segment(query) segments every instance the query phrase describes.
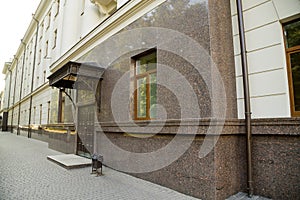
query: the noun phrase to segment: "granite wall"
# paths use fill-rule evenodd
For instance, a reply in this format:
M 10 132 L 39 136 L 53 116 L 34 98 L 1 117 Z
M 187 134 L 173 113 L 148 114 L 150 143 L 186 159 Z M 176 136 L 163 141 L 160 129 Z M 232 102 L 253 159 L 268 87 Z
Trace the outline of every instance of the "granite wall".
M 48 129 L 44 131 L 48 136 L 48 147 L 57 151 L 68 154 L 75 154 L 76 152 L 76 144 L 77 140 L 76 139 L 76 135 L 74 131 L 75 129 L 73 125 L 69 125 L 65 124 L 67 125 L 51 125 L 46 128 Z
M 185 153 L 180 158 L 164 168 L 148 173 L 131 173 L 132 175 L 202 199 L 224 199 L 240 191 L 247 192 L 247 163 L 245 125 L 243 120 L 226 120 L 222 133 L 219 137 L 213 136 L 209 139 L 218 141 L 213 149 L 205 158 L 199 158 L 199 150 L 205 138 L 205 134 L 209 125 L 206 120 L 202 120 L 199 124 L 189 122 L 189 127 L 194 126 L 198 126 L 198 132 L 193 142 Z M 274 199 L 298 199 L 299 195 L 300 166 L 299 168 L 300 152 L 299 127 L 300 119 L 262 119 L 258 120 L 253 120 L 253 132 L 252 141 L 253 149 L 252 156 L 254 194 L 263 196 Z M 160 133 L 148 138 L 142 138 L 136 137 L 136 133 L 132 135 L 122 131 L 119 126 L 113 123 L 101 123 L 102 131 L 97 133 L 99 146 L 106 146 L 100 142 L 103 141 L 104 134 L 114 144 L 122 149 L 127 151 L 141 153 L 152 152 L 164 147 L 175 137 L 176 130 L 182 125 L 182 121 L 172 121 L 167 123 Z M 115 169 L 114 157 L 110 155 L 105 155 L 105 164 Z M 179 134 L 183 141 L 192 136 L 187 134 Z M 142 121 L 136 124 L 145 125 Z M 127 158 L 134 162 L 135 158 Z
M 237 120 L 235 78 L 232 41 L 230 6 L 229 1 L 206 0 L 169 0 L 144 15 L 121 31 L 120 34 L 151 27 L 158 32 L 142 32 L 135 38 L 113 37 L 108 39 L 78 60 L 82 62 L 95 62 L 105 69 L 102 82 L 97 88 L 102 92 L 98 105 L 101 109 L 97 114 L 97 124 L 102 130 L 97 130 L 97 148 L 101 149 L 104 145 L 102 140 L 104 136 L 121 149 L 129 152 L 142 153 L 153 152 L 168 145 L 177 135 L 181 141 L 194 139 L 185 153 L 169 165 L 155 171 L 142 173 L 130 173 L 133 175 L 202 199 L 223 199 L 238 192 L 247 190 L 246 163 L 246 146 L 244 124 L 243 120 Z M 253 155 L 254 193 L 275 199 L 297 199 L 299 188 L 299 133 L 299 119 L 265 119 L 253 121 Z M 123 109 L 127 104 L 119 104 L 118 112 L 113 115 L 111 102 L 114 98 L 132 100 L 131 76 L 117 97 L 112 94 L 121 77 L 132 70 L 132 57 L 150 48 L 157 48 L 157 63 L 163 66 L 167 66 L 181 74 L 183 79 L 169 79 L 168 73 L 163 76 L 158 72 L 158 77 L 179 88 L 185 80 L 189 84 L 197 99 L 197 104 L 191 104 L 189 96 L 185 96 L 185 102 L 180 102 L 178 96 L 174 95 L 173 91 L 163 86 L 158 86 L 157 93 L 157 102 L 164 108 L 167 115 L 166 121 L 162 120 L 159 109 L 157 119 L 151 121 L 151 127 L 149 121 L 136 121 L 135 125 L 130 122 L 132 115 L 132 107 L 124 116 Z M 226 106 L 225 123 L 220 135 L 216 131 L 207 139 L 217 142 L 213 149 L 203 158 L 199 158 L 199 149 L 203 145 L 214 112 L 212 104 Z M 49 133 L 49 147 L 67 153 L 74 151 L 76 141 L 75 136 L 67 133 Z M 189 44 L 180 43 L 179 39 L 170 34 L 169 38 L 162 37 L 159 28 L 180 32 L 195 42 L 191 45 L 197 44 L 207 54 L 201 54 Z M 220 73 L 226 94 L 225 101 L 213 97 L 210 92 L 214 83 L 214 76 L 216 72 Z M 118 169 L 120 163 L 112 152 L 104 155 L 104 163 L 112 168 Z M 180 103 L 190 106 L 191 113 L 183 118 Z M 192 116 L 197 106 L 199 110 L 199 119 L 187 119 Z M 162 44 L 174 44 L 175 51 L 164 49 Z M 201 67 L 202 73 L 195 69 L 192 60 L 197 60 Z M 154 136 L 148 138 L 150 132 L 164 125 Z M 124 131 L 116 121 L 122 121 L 122 127 L 130 128 L 130 132 Z M 177 51 L 187 53 L 187 58 L 176 54 Z M 192 130 L 196 130 L 195 138 L 190 134 Z M 127 161 L 135 162 L 134 157 L 129 157 Z M 215 64 L 216 68 L 210 68 L 211 61 Z M 181 126 L 185 127 L 178 133 Z M 134 48 L 140 45 L 141 48 Z
M 212 102 L 223 106 L 227 108 L 226 113 L 226 118 L 235 118 L 237 113 L 236 110 L 236 104 L 235 79 L 231 28 L 230 11 L 230 6 L 229 2 L 222 2 L 220 6 L 211 6 L 220 3 L 204 0 L 186 0 L 180 1 L 168 0 L 151 11 L 150 11 L 122 30 L 115 36 L 108 39 L 77 60 L 83 62 L 96 62 L 102 67 L 106 69 L 101 84 L 101 100 L 100 113 L 98 113 L 98 121 L 105 122 L 110 122 L 116 120 L 113 115 L 111 105 L 113 92 L 119 80 L 133 69 L 132 58 L 137 55 L 151 48 L 157 48 L 157 82 L 165 84 L 158 85 L 157 90 L 157 103 L 164 107 L 169 119 L 195 118 L 195 116 L 203 118 L 208 118 L 212 117 Z M 133 102 L 133 89 L 130 81 L 131 75 L 128 79 L 127 86 L 123 86 L 123 91 L 131 91 L 120 94 L 117 98 L 130 99 L 127 101 Z M 214 97 L 222 94 L 217 92 L 213 95 L 211 91 L 215 82 L 223 86 L 226 93 L 224 96 L 226 103 L 224 106 L 224 99 Z M 185 83 L 187 83 L 196 97 L 197 103 L 193 102 L 191 97 L 184 93 L 186 89 Z M 175 77 L 159 69 L 168 67 L 180 75 Z M 181 94 L 175 94 L 169 86 L 169 88 L 165 85 L 175 85 L 175 87 L 182 88 Z M 189 114 L 183 116 L 181 104 L 190 105 L 188 109 Z M 122 118 L 122 121 L 129 121 L 132 116 L 133 108 L 131 107 L 128 115 Z M 161 119 L 165 113 L 158 109 L 157 119 Z M 185 95 L 183 103 L 180 98 L 179 95 Z M 195 110 L 199 110 L 199 113 L 193 113 Z M 220 78 L 215 75 L 220 73 Z

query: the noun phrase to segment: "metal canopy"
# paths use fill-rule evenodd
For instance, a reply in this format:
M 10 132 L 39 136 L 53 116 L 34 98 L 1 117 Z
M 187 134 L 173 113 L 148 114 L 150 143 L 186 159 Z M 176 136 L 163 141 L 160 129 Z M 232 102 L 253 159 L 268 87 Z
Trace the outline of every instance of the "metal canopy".
M 73 89 L 74 88 L 74 84 L 80 75 L 80 77 L 85 77 L 91 79 L 102 79 L 102 76 L 104 72 L 104 68 L 101 68 L 97 63 L 93 62 L 76 62 L 70 61 L 61 68 L 48 77 L 50 86 L 60 88 L 69 88 Z

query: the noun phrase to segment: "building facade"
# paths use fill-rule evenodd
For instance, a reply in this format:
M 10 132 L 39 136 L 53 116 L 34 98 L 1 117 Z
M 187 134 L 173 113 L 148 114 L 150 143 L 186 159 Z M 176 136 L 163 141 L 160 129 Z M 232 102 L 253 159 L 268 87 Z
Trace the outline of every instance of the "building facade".
M 224 199 L 240 191 L 248 191 L 274 199 L 297 199 L 300 191 L 299 145 L 300 125 L 299 75 L 300 49 L 300 0 L 274 0 L 244 1 L 240 11 L 235 0 L 227 1 L 205 0 L 83 0 L 75 2 L 68 0 L 53 0 L 40 3 L 12 61 L 5 63 L 3 71 L 6 83 L 2 104 L 3 130 L 8 130 L 15 134 L 48 142 L 50 148 L 66 153 L 75 153 L 89 158 L 93 153 L 101 153 L 104 157 L 104 164 L 110 167 L 202 199 Z M 251 151 L 247 150 L 247 130 L 245 116 L 245 76 L 249 79 L 249 98 L 252 117 L 250 126 L 251 134 Z M 245 39 L 245 56 L 248 70 L 243 71 L 243 50 L 240 45 L 242 35 Z M 239 12 L 243 15 L 244 33 L 240 33 Z

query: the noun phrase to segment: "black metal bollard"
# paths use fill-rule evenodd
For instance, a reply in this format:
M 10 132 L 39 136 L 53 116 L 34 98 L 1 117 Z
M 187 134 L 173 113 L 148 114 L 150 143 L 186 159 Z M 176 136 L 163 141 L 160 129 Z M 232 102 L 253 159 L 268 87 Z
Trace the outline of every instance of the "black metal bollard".
M 92 155 L 92 174 L 96 174 L 97 176 L 102 175 L 102 170 L 103 156 L 99 154 L 96 154 L 96 153 Z M 100 168 L 100 173 L 99 171 Z

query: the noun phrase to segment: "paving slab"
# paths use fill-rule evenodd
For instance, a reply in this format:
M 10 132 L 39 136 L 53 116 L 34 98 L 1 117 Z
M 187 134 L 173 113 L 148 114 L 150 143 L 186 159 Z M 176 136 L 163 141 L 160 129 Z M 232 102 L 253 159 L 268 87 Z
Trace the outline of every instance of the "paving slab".
M 0 131 L 0 200 L 66 200 L 122 200 L 166 200 L 170 199 L 175 200 L 196 200 L 198 199 L 167 188 L 114 170 L 104 166 L 103 169 L 103 176 L 97 176 L 91 173 L 91 168 L 85 167 L 68 170 L 45 158 L 49 156 L 64 155 L 61 153 L 48 148 L 48 143 L 9 133 Z
M 91 166 L 91 159 L 86 158 L 73 154 L 66 154 L 62 155 L 55 155 L 47 156 L 47 159 L 52 161 L 67 169 L 69 169 L 85 167 Z
M 264 197 L 253 195 L 250 199 L 246 193 L 240 192 L 226 199 L 227 200 L 272 200 Z

